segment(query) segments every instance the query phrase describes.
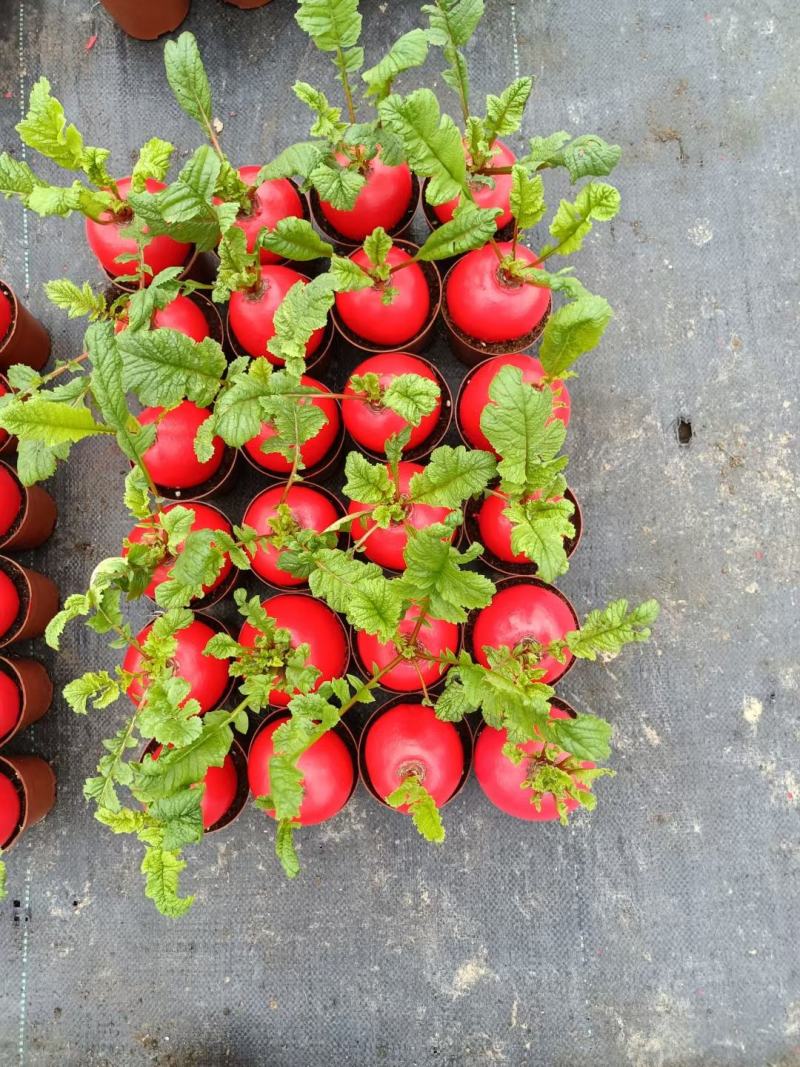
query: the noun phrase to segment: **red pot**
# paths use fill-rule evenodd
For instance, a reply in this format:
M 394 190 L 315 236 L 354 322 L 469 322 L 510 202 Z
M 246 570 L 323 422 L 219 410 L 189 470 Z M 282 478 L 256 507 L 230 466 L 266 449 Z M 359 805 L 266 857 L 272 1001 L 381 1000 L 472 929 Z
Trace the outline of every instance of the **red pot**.
M 55 502 L 48 492 L 39 486 L 24 487 L 13 468 L 8 463 L 0 462 L 0 550 L 13 551 L 37 548 L 51 536 L 57 520 L 57 508 Z
M 12 436 L 5 430 L 0 427 L 0 456 L 16 453 L 18 443 L 16 438 Z M 0 397 L 13 392 L 8 380 L 0 373 Z
M 37 660 L 26 658 L 19 659 L 0 656 L 0 746 L 4 745 L 28 726 L 42 718 L 52 704 L 53 684 L 45 667 Z
M 103 6 L 112 16 L 127 34 L 140 40 L 152 40 L 164 34 L 172 32 L 181 24 L 188 14 L 190 5 L 190 0 L 147 0 L 100 0 Z
M 10 850 L 28 828 L 42 820 L 54 805 L 56 793 L 56 778 L 53 770 L 45 760 L 37 756 L 0 756 L 0 780 L 8 782 L 13 786 L 13 791 L 5 789 L 5 813 L 8 820 L 8 806 L 16 793 L 18 805 L 17 816 L 9 837 L 4 841 L 0 840 L 0 847 L 4 852 Z
M 25 364 L 38 371 L 47 363 L 51 349 L 51 342 L 49 334 L 45 328 L 18 299 L 15 293 L 7 283 L 0 281 L 0 324 L 5 324 L 5 328 L 0 328 L 0 370 L 5 370 L 10 366 L 17 363 Z

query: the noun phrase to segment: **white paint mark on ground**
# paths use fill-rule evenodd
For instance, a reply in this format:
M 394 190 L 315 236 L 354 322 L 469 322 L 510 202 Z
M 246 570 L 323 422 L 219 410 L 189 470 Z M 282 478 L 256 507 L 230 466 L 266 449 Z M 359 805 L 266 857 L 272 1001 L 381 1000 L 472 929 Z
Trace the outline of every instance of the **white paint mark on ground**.
M 709 219 L 705 218 L 696 220 L 695 224 L 689 228 L 687 232 L 689 240 L 699 248 L 713 239 L 713 229 L 711 228 Z
M 487 965 L 485 950 L 481 950 L 477 955 L 463 962 L 458 968 L 454 976 L 450 992 L 453 999 L 466 995 L 481 981 L 497 977 Z
M 744 719 L 751 727 L 755 734 L 763 711 L 763 705 L 761 701 L 754 697 L 746 697 L 743 703 L 742 715 Z
M 655 729 L 651 726 L 647 724 L 643 724 L 643 731 L 648 742 L 651 746 L 656 747 L 661 744 L 661 738 Z

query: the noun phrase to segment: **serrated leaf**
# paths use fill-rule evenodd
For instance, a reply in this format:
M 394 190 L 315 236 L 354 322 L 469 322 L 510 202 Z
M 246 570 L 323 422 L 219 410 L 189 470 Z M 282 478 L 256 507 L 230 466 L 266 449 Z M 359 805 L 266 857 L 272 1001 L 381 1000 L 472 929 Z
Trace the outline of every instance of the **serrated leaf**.
M 517 79 L 497 96 L 489 95 L 486 102 L 486 118 L 484 124 L 485 136 L 490 147 L 498 137 L 511 135 L 519 130 L 525 109 L 533 87 L 533 79 L 529 77 L 522 77 Z
M 651 635 L 650 626 L 657 619 L 660 609 L 657 600 L 648 600 L 629 611 L 627 599 L 618 599 L 603 609 L 593 610 L 588 614 L 579 630 L 568 633 L 565 637 L 566 647 L 578 658 L 594 660 L 599 656 L 605 660 L 615 658 L 626 644 L 648 641 Z
M 141 426 L 129 411 L 123 385 L 123 371 L 122 356 L 112 324 L 108 321 L 91 325 L 86 332 L 85 343 L 92 367 L 92 389 L 95 400 L 108 424 L 116 433 L 117 443 L 125 455 L 133 462 L 140 460 L 146 450 L 155 439 L 155 425 Z
M 422 65 L 425 61 L 428 51 L 428 35 L 423 29 L 414 29 L 400 37 L 391 47 L 386 55 L 375 65 L 362 73 L 362 78 L 368 87 L 366 95 L 381 100 L 390 94 L 393 80 L 402 72 Z
M 162 752 L 158 760 L 145 761 L 137 767 L 135 793 L 140 800 L 148 802 L 167 797 L 189 785 L 202 781 L 210 766 L 221 766 L 230 749 L 233 735 L 228 719 L 228 713 L 221 711 L 211 711 L 202 716 L 202 732 L 197 739 L 182 747 Z
M 407 602 L 419 602 L 423 597 L 427 599 L 430 615 L 434 618 L 456 623 L 465 622 L 469 611 L 486 606 L 491 600 L 495 586 L 489 579 L 477 572 L 464 569 L 480 553 L 480 546 L 473 545 L 466 553 L 460 553 L 446 538 L 452 533 L 445 525 L 438 524 L 427 528 L 409 532 L 405 555 L 406 570 L 394 583 L 396 589 Z
M 531 499 L 512 503 L 504 510 L 504 515 L 511 521 L 511 547 L 514 554 L 524 554 L 536 565 L 538 578 L 550 584 L 569 568 L 564 542 L 575 535 L 575 529 L 571 521 L 574 510 L 572 503 L 567 499 Z
M 538 356 L 548 377 L 557 378 L 569 371 L 580 356 L 595 348 L 601 339 L 613 315 L 612 308 L 604 298 L 588 293 L 569 303 L 561 306 L 549 317 L 543 332 Z
M 186 868 L 186 862 L 180 859 L 177 853 L 158 846 L 147 847 L 140 869 L 145 876 L 145 895 L 152 900 L 159 912 L 167 918 L 176 918 L 182 916 L 191 906 L 194 900 L 194 896 L 180 897 L 180 873 Z
M 524 160 L 539 167 L 555 167 L 562 166 L 567 169 L 573 183 L 584 177 L 601 177 L 611 173 L 621 158 L 621 147 L 607 143 L 600 137 L 594 134 L 586 134 L 569 141 L 569 135 L 563 132 L 546 139 L 538 138 L 531 141 L 531 152 Z M 564 146 L 565 140 L 570 142 Z
M 491 401 L 482 412 L 480 422 L 482 431 L 501 458 L 497 470 L 503 481 L 503 487 L 516 495 L 538 484 L 537 474 L 543 464 L 555 458 L 563 445 L 566 429 L 561 421 L 552 417 L 553 401 L 552 393 L 549 389 L 539 390 L 523 381 L 521 368 L 505 365 L 497 374 L 490 385 L 489 394 Z
M 11 434 L 25 441 L 38 441 L 50 446 L 77 442 L 89 436 L 114 433 L 111 429 L 96 422 L 88 408 L 76 407 L 45 399 L 33 398 L 27 401 L 7 404 L 0 409 L 0 425 Z
M 372 463 L 359 453 L 352 450 L 347 456 L 345 464 L 346 482 L 342 491 L 352 500 L 364 504 L 390 503 L 394 501 L 395 491 L 389 472 L 385 465 Z
M 125 389 L 132 391 L 145 406 L 173 407 L 186 397 L 203 408 L 212 402 L 219 388 L 226 366 L 225 356 L 219 344 L 209 337 L 197 342 L 182 332 L 165 329 L 133 331 L 126 330 L 119 334 L 117 341 L 123 360 L 123 384 Z
M 327 150 L 327 145 L 321 141 L 300 142 L 286 148 L 272 161 L 264 166 L 259 172 L 256 179 L 257 185 L 264 181 L 279 178 L 291 178 L 299 175 L 307 179 L 322 160 Z
M 398 788 L 385 798 L 387 804 L 394 808 L 405 808 L 412 819 L 414 826 L 423 837 L 430 842 L 441 843 L 445 840 L 445 833 L 439 810 L 433 798 L 417 775 L 411 774 L 406 777 Z
M 391 238 L 382 227 L 376 227 L 366 238 L 363 243 L 364 252 L 373 268 L 383 268 L 386 264 L 387 258 L 392 248 L 393 243 Z
M 228 300 L 232 292 L 247 289 L 257 283 L 260 277 L 257 254 L 247 250 L 247 236 L 240 227 L 231 227 L 222 236 L 218 246 L 219 265 L 211 298 L 216 302 L 222 303 Z
M 155 136 L 147 141 L 141 148 L 131 175 L 131 190 L 136 193 L 145 191 L 147 181 L 151 179 L 161 181 L 165 178 L 170 166 L 174 149 L 173 145 Z
M 421 420 L 433 412 L 441 397 L 441 389 L 436 382 L 415 373 L 397 375 L 383 392 L 381 398 L 382 405 L 398 414 L 412 426 L 417 426 Z
M 529 177 L 524 167 L 520 165 L 513 165 L 512 170 L 512 181 L 510 193 L 510 206 L 512 214 L 520 230 L 525 230 L 533 226 L 540 221 L 546 210 L 546 204 L 544 198 L 544 186 L 541 176 L 537 175 Z
M 361 30 L 361 17 L 358 11 L 358 0 L 298 0 L 298 9 L 295 18 L 300 28 L 310 36 L 321 51 L 334 51 L 347 49 L 356 45 L 359 39 Z
M 500 208 L 471 208 L 465 205 L 466 209 L 458 212 L 452 219 L 433 230 L 417 253 L 416 258 L 424 261 L 437 260 L 458 255 L 470 250 L 482 247 L 496 234 L 496 218 L 499 213 Z
M 325 93 L 304 82 L 298 81 L 292 86 L 294 94 L 313 111 L 318 115 L 310 131 L 312 137 L 320 137 L 329 141 L 334 145 L 339 142 L 347 124 L 341 121 L 341 108 L 331 105 Z
M 466 61 L 459 49 L 468 43 L 483 15 L 484 9 L 483 0 L 436 0 L 435 4 L 423 4 L 422 13 L 429 15 L 429 39 L 432 44 L 441 48 L 450 68 L 442 73 L 445 80 L 459 95 L 464 116 L 469 115 L 469 82 Z
M 200 251 L 212 249 L 217 245 L 222 232 L 232 224 L 239 206 L 227 204 L 217 207 L 212 202 L 222 163 L 210 146 L 204 145 L 197 149 L 181 170 L 175 181 L 158 193 L 130 193 L 128 200 L 135 213 L 154 235 L 164 234 L 183 242 L 195 244 Z
M 88 714 L 90 701 L 96 709 L 101 709 L 113 703 L 121 694 L 119 682 L 106 671 L 94 671 L 86 673 L 67 684 L 63 690 L 64 698 L 76 714 Z
M 584 238 L 591 232 L 593 220 L 607 221 L 615 217 L 620 208 L 620 195 L 617 189 L 607 183 L 597 182 L 590 182 L 580 190 L 574 202 L 561 200 L 559 207 L 550 225 L 550 234 L 556 241 L 555 245 L 546 245 L 541 252 L 542 256 L 556 252 L 561 255 L 571 254 L 581 248 Z
M 332 286 L 336 292 L 354 291 L 372 287 L 374 282 L 370 275 L 351 259 L 335 255 L 333 255 L 330 266 L 330 275 Z
M 65 169 L 72 170 L 82 169 L 84 154 L 83 138 L 73 124 L 67 124 L 64 110 L 60 102 L 51 95 L 49 81 L 41 76 L 34 85 L 30 94 L 29 109 L 24 119 L 17 124 L 16 129 L 24 143 Z
M 412 475 L 409 487 L 410 496 L 416 502 L 453 509 L 460 508 L 465 500 L 484 491 L 496 473 L 496 460 L 490 453 L 479 450 L 468 450 L 463 446 L 441 446 L 433 451 L 423 471 Z
M 282 820 L 278 825 L 276 833 L 275 850 L 277 856 L 287 877 L 291 879 L 295 878 L 300 872 L 300 865 L 293 839 L 294 827 L 290 820 Z
M 210 128 L 213 112 L 210 86 L 195 36 L 188 31 L 180 34 L 177 39 L 167 41 L 164 50 L 164 57 L 167 79 L 181 109 L 205 129 Z
M 245 372 L 229 374 L 228 384 L 219 394 L 215 405 L 213 419 L 206 420 L 201 429 L 210 423 L 208 440 L 209 446 L 208 453 L 199 457 L 208 460 L 213 450 L 211 442 L 215 434 L 219 435 L 226 443 L 235 447 L 240 447 L 259 434 L 263 422 L 261 400 L 272 393 L 271 380 L 274 373 L 268 360 L 253 360 L 244 358 Z
M 348 211 L 352 210 L 365 183 L 365 178 L 360 173 L 341 166 L 320 162 L 309 175 L 309 180 L 314 187 L 321 200 L 332 205 L 336 210 Z
M 17 451 L 17 474 L 24 486 L 29 486 L 47 479 L 55 473 L 58 460 L 67 460 L 71 444 L 68 442 L 54 446 L 50 446 L 39 440 L 24 440 L 18 442 Z
M 48 184 L 35 174 L 27 163 L 16 159 L 4 150 L 0 155 L 0 194 L 7 199 L 16 194 L 25 204 L 28 197 L 35 187 Z
M 44 286 L 45 292 L 49 300 L 56 306 L 67 311 L 68 317 L 73 318 L 88 316 L 91 322 L 105 315 L 107 309 L 105 297 L 99 293 L 95 293 L 88 282 L 84 282 L 80 288 L 69 279 L 63 278 L 46 282 Z
M 610 743 L 612 732 L 611 724 L 601 718 L 586 714 L 579 714 L 576 718 L 558 719 L 550 719 L 543 732 L 547 739 L 558 745 L 577 759 L 595 761 L 608 758 L 610 751 Z
M 319 236 L 307 220 L 296 217 L 289 217 L 279 220 L 274 229 L 263 233 L 260 240 L 260 246 L 292 261 L 305 261 L 321 258 L 329 259 L 333 254 L 333 246 Z
M 557 156 L 563 145 L 570 140 L 570 134 L 565 131 L 558 131 L 546 137 L 537 137 L 530 139 L 530 153 L 525 157 L 524 162 L 529 163 L 535 167 L 555 165 L 549 161 Z
M 404 98 L 393 93 L 378 105 L 382 121 L 403 143 L 409 165 L 418 176 L 431 178 L 426 195 L 431 204 L 440 204 L 460 195 L 467 182 L 466 160 L 461 135 L 452 119 L 440 113 L 439 103 L 430 89 L 418 89 Z
M 266 345 L 271 354 L 285 363 L 287 370 L 301 375 L 305 367 L 306 347 L 313 333 L 327 325 L 329 311 L 333 304 L 334 294 L 325 276 L 321 275 L 307 283 L 301 282 L 295 283 L 277 309 L 273 320 L 275 332 Z
M 402 611 L 401 601 L 396 592 L 394 583 L 387 579 L 378 565 L 357 560 L 336 549 L 323 549 L 315 555 L 316 566 L 309 576 L 309 584 L 312 594 L 322 599 L 334 610 L 344 614 L 348 622 L 359 630 L 376 635 L 383 641 L 388 641 L 395 635 Z

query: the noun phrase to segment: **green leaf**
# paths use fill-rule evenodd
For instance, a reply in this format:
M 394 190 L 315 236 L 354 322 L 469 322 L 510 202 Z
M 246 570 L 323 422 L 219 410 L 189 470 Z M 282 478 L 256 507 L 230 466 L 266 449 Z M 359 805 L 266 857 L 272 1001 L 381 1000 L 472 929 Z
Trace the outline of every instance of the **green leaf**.
M 164 828 L 163 847 L 169 851 L 175 851 L 186 845 L 199 842 L 203 835 L 203 823 L 201 803 L 203 792 L 202 788 L 187 788 L 171 796 L 156 801 L 149 806 L 148 814 L 165 824 Z
M 278 221 L 274 229 L 263 233 L 260 240 L 260 246 L 292 261 L 306 261 L 321 258 L 329 259 L 333 254 L 333 246 L 326 241 L 322 240 L 307 220 L 295 217 L 288 217 Z
M 290 820 L 282 820 L 278 825 L 276 833 L 275 852 L 287 877 L 291 879 L 295 878 L 300 872 L 300 865 L 293 839 L 294 825 Z
M 429 39 L 432 44 L 441 48 L 450 68 L 443 73 L 444 80 L 459 94 L 464 115 L 469 114 L 469 83 L 466 62 L 459 49 L 468 43 L 483 15 L 484 9 L 483 0 L 436 0 L 435 4 L 423 4 L 422 13 L 429 15 Z
M 344 614 L 350 624 L 365 632 L 377 635 L 381 641 L 388 641 L 394 636 L 402 613 L 401 599 L 396 592 L 395 584 L 385 577 L 381 568 L 374 564 L 354 559 L 346 553 L 335 549 L 323 549 L 315 555 L 316 566 L 309 576 L 309 585 L 313 595 L 322 599 L 335 611 Z
M 194 900 L 193 896 L 181 897 L 179 883 L 181 872 L 186 868 L 186 862 L 180 859 L 177 852 L 167 850 L 158 846 L 147 847 L 140 869 L 145 876 L 145 895 L 152 900 L 160 913 L 169 918 L 176 918 L 186 913 Z
M 335 145 L 340 141 L 347 124 L 341 121 L 341 108 L 332 106 L 324 92 L 315 88 L 306 82 L 298 81 L 292 87 L 296 96 L 316 114 L 317 118 L 310 131 L 312 136 L 325 138 Z
M 553 399 L 550 389 L 539 390 L 523 381 L 521 368 L 504 366 L 489 385 L 490 402 L 481 415 L 481 428 L 492 446 L 501 457 L 497 470 L 502 479 L 503 488 L 514 495 L 519 495 L 527 489 L 537 487 L 542 464 L 554 459 L 563 445 L 566 429 L 561 421 L 552 417 Z
M 550 234 L 556 241 L 555 245 L 547 245 L 540 251 L 543 256 L 557 251 L 561 255 L 570 254 L 580 249 L 584 238 L 591 232 L 593 220 L 607 221 L 615 217 L 620 208 L 620 195 L 617 189 L 607 183 L 591 182 L 581 188 L 573 204 L 566 200 L 561 200 L 559 207 L 550 225 Z
M 7 895 L 7 872 L 5 864 L 1 859 L 0 862 L 0 901 L 4 900 Z
M 330 276 L 333 288 L 337 292 L 354 291 L 372 287 L 374 283 L 370 275 L 351 259 L 335 255 L 331 259 Z
M 233 737 L 227 713 L 223 711 L 211 711 L 202 716 L 202 732 L 199 737 L 185 746 L 162 752 L 158 760 L 144 761 L 137 767 L 135 793 L 140 800 L 148 802 L 167 797 L 188 786 L 203 781 L 210 766 L 221 766 L 230 749 Z
M 216 247 L 222 232 L 231 225 L 239 208 L 229 204 L 216 207 L 212 202 L 220 172 L 221 162 L 210 146 L 201 146 L 186 163 L 175 181 L 158 193 L 130 193 L 128 201 L 135 212 L 153 235 L 165 234 L 176 240 L 195 244 L 201 252 Z
M 269 762 L 270 797 L 275 814 L 275 818 L 281 822 L 294 820 L 298 817 L 303 797 L 303 775 L 288 756 L 280 755 L 274 755 Z
M 24 485 L 29 486 L 47 479 L 55 473 L 58 461 L 67 459 L 71 446 L 69 442 L 50 447 L 40 440 L 23 440 L 18 443 L 17 452 L 17 474 Z
M 245 369 L 230 368 L 228 382 L 217 398 L 214 410 L 213 423 L 209 428 L 210 435 L 217 434 L 229 445 L 240 447 L 259 434 L 263 420 L 261 400 L 273 392 L 272 380 L 274 373 L 268 360 L 243 358 L 241 366 Z M 208 455 L 200 458 L 209 459 L 212 450 L 210 446 Z M 211 422 L 210 418 L 204 425 Z
M 361 30 L 361 16 L 358 12 L 358 0 L 298 0 L 298 9 L 294 17 L 301 29 L 309 35 L 321 51 L 344 51 L 357 45 Z
M 96 422 L 86 407 L 75 407 L 49 400 L 35 398 L 27 401 L 10 403 L 0 409 L 0 425 L 11 434 L 25 441 L 39 441 L 50 446 L 76 442 L 90 436 L 114 433 L 111 429 Z
M 485 209 L 473 207 L 467 203 L 452 219 L 433 230 L 417 253 L 416 258 L 425 261 L 442 259 L 462 254 L 464 252 L 482 247 L 496 234 L 496 218 L 501 209 L 497 208 Z
M 120 683 L 105 671 L 87 672 L 66 685 L 62 691 L 65 699 L 73 711 L 78 714 L 87 714 L 89 709 L 89 701 L 97 709 L 105 708 L 118 699 L 121 694 Z
M 54 216 L 68 217 L 72 212 L 77 211 L 96 219 L 109 208 L 110 198 L 108 194 L 91 192 L 78 180 L 68 187 L 46 186 L 36 186 L 27 198 L 26 207 L 43 217 Z
M 539 222 L 545 213 L 544 186 L 541 176 L 529 177 L 524 167 L 520 165 L 513 165 L 512 170 L 512 181 L 510 193 L 510 205 L 512 213 L 520 230 L 526 230 Z
M 287 370 L 301 375 L 305 368 L 306 346 L 314 331 L 325 327 L 328 320 L 328 313 L 334 301 L 334 294 L 325 276 L 321 275 L 309 282 L 296 282 L 276 310 L 273 321 L 276 334 L 267 343 L 268 350 L 274 356 L 285 363 Z
M 290 178 L 298 175 L 307 179 L 324 158 L 327 150 L 327 145 L 321 141 L 300 142 L 285 149 L 272 161 L 264 166 L 259 172 L 256 179 L 257 185 L 264 181 L 279 178 Z
M 606 608 L 590 612 L 579 630 L 568 633 L 565 638 L 566 647 L 575 657 L 594 661 L 599 656 L 604 660 L 612 659 L 618 655 L 624 646 L 630 643 L 640 643 L 649 640 L 651 633 L 650 627 L 659 615 L 659 603 L 654 600 L 649 600 L 630 610 L 626 599 L 619 599 L 609 604 Z
M 456 623 L 465 622 L 469 611 L 486 606 L 490 602 L 495 588 L 493 583 L 481 574 L 463 569 L 477 557 L 481 550 L 481 545 L 472 545 L 467 552 L 461 553 L 446 540 L 453 532 L 441 523 L 422 530 L 410 532 L 405 553 L 406 570 L 394 583 L 396 590 L 409 602 L 417 602 L 427 597 L 430 615 L 434 618 Z
M 466 161 L 461 135 L 452 119 L 440 113 L 439 103 L 430 89 L 418 89 L 404 98 L 394 94 L 379 103 L 379 111 L 383 122 L 403 143 L 409 165 L 418 176 L 431 178 L 426 194 L 428 201 L 435 206 L 462 194 L 467 181 Z
M 68 317 L 73 318 L 88 316 L 91 321 L 95 321 L 105 315 L 107 311 L 106 299 L 102 294 L 94 292 L 88 282 L 84 282 L 81 288 L 67 278 L 45 282 L 44 286 L 45 292 L 48 298 L 54 305 L 67 311 Z
M 523 161 L 537 168 L 557 165 L 549 161 L 557 157 L 563 145 L 570 140 L 570 134 L 565 131 L 559 131 L 546 137 L 536 137 L 530 140 L 530 151 Z
M 488 95 L 486 103 L 486 118 L 484 124 L 485 136 L 489 146 L 493 145 L 497 138 L 514 134 L 519 130 L 525 109 L 533 87 L 533 79 L 529 77 L 522 77 L 517 79 L 498 96 Z
M 72 170 L 82 170 L 84 159 L 84 149 L 83 138 L 73 124 L 67 124 L 63 106 L 50 93 L 50 82 L 42 76 L 34 85 L 30 94 L 29 109 L 24 119 L 16 125 L 16 129 L 24 143 L 65 169 Z
M 321 162 L 314 169 L 308 177 L 322 201 L 329 203 L 336 209 L 346 211 L 352 210 L 358 196 L 365 184 L 365 179 L 360 173 L 338 165 L 331 165 Z
M 142 427 L 129 411 L 123 385 L 123 368 L 121 351 L 118 344 L 118 339 L 110 322 L 92 324 L 86 332 L 85 341 L 92 368 L 92 390 L 96 402 L 106 420 L 116 433 L 117 443 L 125 455 L 133 462 L 140 460 L 146 450 L 155 439 L 155 425 Z
M 561 306 L 549 317 L 544 329 L 540 346 L 539 357 L 547 376 L 552 379 L 564 376 L 580 356 L 595 348 L 601 339 L 613 315 L 612 308 L 603 297 L 587 294 L 572 302 Z
M 184 113 L 197 122 L 206 130 L 210 128 L 212 116 L 212 102 L 210 85 L 194 35 L 187 31 L 180 34 L 177 39 L 167 41 L 164 50 L 164 57 L 167 79 L 178 103 Z
M 496 473 L 496 460 L 490 453 L 479 450 L 468 450 L 462 445 L 456 447 L 442 446 L 433 451 L 423 471 L 412 475 L 409 487 L 411 498 L 416 502 L 453 509 L 460 508 L 465 500 L 484 491 Z
M 374 268 L 382 268 L 387 265 L 387 258 L 392 248 L 393 243 L 391 238 L 382 227 L 376 227 L 366 238 L 363 243 L 363 247 L 369 261 Z
M 140 150 L 138 158 L 131 175 L 131 188 L 133 192 L 138 193 L 145 191 L 147 180 L 151 179 L 159 181 L 163 181 L 169 169 L 174 149 L 173 145 L 155 136 L 147 141 Z
M 511 521 L 511 546 L 514 554 L 523 554 L 536 564 L 537 576 L 545 582 L 552 583 L 559 576 L 567 571 L 569 566 L 564 542 L 575 535 L 575 528 L 571 521 L 574 510 L 573 504 L 567 498 L 558 500 L 541 498 L 511 503 L 502 513 Z
M 558 745 L 577 759 L 595 761 L 606 759 L 610 754 L 610 743 L 612 732 L 611 724 L 601 718 L 581 713 L 576 718 L 558 719 L 550 719 L 543 732 L 548 740 Z
M 554 167 L 563 166 L 568 170 L 572 183 L 584 177 L 595 176 L 599 177 L 609 175 L 619 162 L 621 155 L 621 147 L 609 144 L 597 135 L 589 134 L 579 136 L 563 147 L 565 141 L 569 141 L 569 135 L 563 132 L 546 139 L 536 138 L 531 143 L 531 153 L 522 161 L 541 167 Z
M 16 194 L 27 205 L 27 200 L 34 188 L 48 185 L 42 179 L 38 178 L 27 163 L 16 159 L 7 152 L 3 151 L 0 155 L 0 193 L 7 199 Z
M 390 94 L 394 79 L 402 72 L 420 66 L 425 62 L 428 52 L 428 35 L 424 30 L 417 28 L 401 36 L 391 47 L 386 55 L 376 65 L 362 73 L 362 78 L 368 87 L 366 95 L 381 100 Z
M 352 500 L 364 504 L 390 503 L 394 501 L 395 489 L 386 466 L 382 464 L 373 464 L 358 452 L 353 451 L 347 454 L 345 468 L 346 482 L 342 491 Z
M 382 405 L 398 414 L 410 425 L 415 426 L 434 411 L 441 398 L 441 390 L 437 382 L 416 374 L 399 374 L 382 393 L 380 401 Z
M 214 287 L 211 295 L 213 300 L 220 303 L 226 302 L 232 292 L 252 288 L 260 279 L 257 253 L 247 251 L 247 238 L 241 227 L 232 227 L 223 234 L 218 246 L 219 264 Z
M 219 344 L 209 337 L 199 342 L 176 330 L 162 329 L 134 331 L 126 330 L 119 334 L 117 341 L 123 360 L 123 384 L 125 389 L 133 392 L 144 405 L 152 406 L 173 407 L 186 397 L 203 408 L 212 402 L 219 388 L 226 366 L 225 356 Z
M 405 808 L 412 819 L 414 826 L 423 837 L 430 842 L 441 843 L 445 840 L 445 831 L 441 820 L 441 816 L 434 799 L 416 774 L 410 774 L 404 779 L 399 787 L 385 798 L 387 804 L 394 809 Z

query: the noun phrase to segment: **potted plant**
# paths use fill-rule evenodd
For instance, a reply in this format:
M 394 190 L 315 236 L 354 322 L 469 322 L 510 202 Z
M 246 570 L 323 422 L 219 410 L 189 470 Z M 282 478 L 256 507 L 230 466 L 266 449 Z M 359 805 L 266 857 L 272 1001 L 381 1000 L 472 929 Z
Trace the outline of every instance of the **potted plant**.
M 37 756 L 29 755 L 18 756 L 0 755 L 0 848 L 5 853 L 18 842 L 27 829 L 42 820 L 51 809 L 55 801 L 56 779 L 53 770 L 45 760 Z M 4 882 L 4 871 L 0 888 Z
M 47 363 L 51 349 L 50 335 L 45 328 L 18 299 L 16 294 L 9 284 L 0 279 L 0 370 L 6 371 L 13 364 L 22 363 L 38 371 Z M 4 161 L 0 155 L 0 192 L 4 192 L 2 180 Z
M 11 658 L 0 655 L 0 746 L 4 745 L 28 726 L 42 718 L 51 705 L 53 690 L 52 682 L 45 667 L 37 660 L 30 658 Z
M 55 502 L 47 491 L 38 486 L 25 487 L 19 479 L 15 470 L 10 464 L 0 461 L 0 551 L 17 551 L 39 547 L 51 536 L 56 523 L 57 511 Z

